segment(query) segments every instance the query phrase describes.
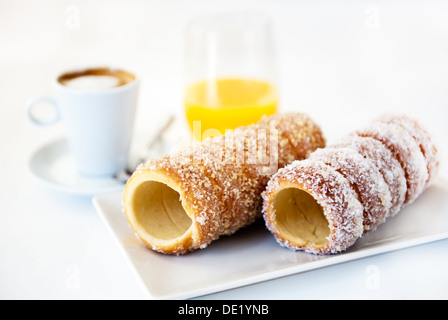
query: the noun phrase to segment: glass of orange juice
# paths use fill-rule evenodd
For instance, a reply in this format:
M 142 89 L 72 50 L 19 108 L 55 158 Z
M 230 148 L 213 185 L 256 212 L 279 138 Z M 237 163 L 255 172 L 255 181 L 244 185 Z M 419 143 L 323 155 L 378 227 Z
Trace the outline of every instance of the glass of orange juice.
M 272 28 L 270 18 L 264 14 L 256 12 L 236 12 L 230 13 L 211 14 L 199 17 L 191 21 L 187 28 L 185 58 L 185 86 L 184 103 L 186 118 L 195 138 L 200 141 L 208 137 L 223 134 L 227 130 L 257 122 L 264 115 L 269 115 L 277 112 L 278 102 L 278 97 L 276 85 L 276 72 Z

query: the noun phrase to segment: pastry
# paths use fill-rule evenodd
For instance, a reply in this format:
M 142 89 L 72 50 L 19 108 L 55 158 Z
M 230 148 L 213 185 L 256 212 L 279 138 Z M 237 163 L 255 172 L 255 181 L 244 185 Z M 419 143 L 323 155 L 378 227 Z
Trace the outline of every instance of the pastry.
M 406 114 L 388 113 L 376 120 L 379 122 L 383 122 L 397 125 L 401 127 L 409 133 L 414 139 L 421 150 L 425 158 L 427 167 L 428 177 L 425 188 L 429 186 L 438 172 L 439 166 L 439 159 L 436 145 L 433 138 L 425 127 L 420 123 Z
M 342 174 L 348 181 L 350 185 L 356 192 L 360 201 L 363 205 L 363 227 L 366 231 L 374 229 L 380 224 L 384 222 L 389 212 L 391 205 L 391 194 L 389 188 L 374 161 L 369 158 L 365 158 L 358 152 L 351 148 L 328 148 L 318 150 L 311 155 L 310 160 L 323 163 L 331 167 Z
M 305 159 L 314 149 L 325 147 L 325 140 L 319 126 L 306 115 L 298 113 L 286 113 L 263 118 L 260 122 L 250 126 L 238 128 L 225 134 L 197 143 L 182 151 L 156 159 L 150 159 L 145 163 L 140 165 L 126 184 L 123 197 L 123 208 L 130 225 L 141 240 L 151 249 L 166 254 L 183 254 L 201 248 L 205 248 L 213 241 L 224 235 L 230 235 L 261 217 L 262 194 L 271 176 L 280 168 L 298 159 Z
M 299 249 L 311 253 L 328 253 L 339 252 L 354 244 L 363 232 L 363 207 L 359 200 L 357 195 L 347 179 L 340 173 L 333 168 L 321 162 L 315 162 L 307 159 L 302 161 L 296 161 L 278 171 L 269 182 L 264 197 L 264 217 L 268 228 L 274 235 L 277 241 L 282 245 L 292 249 Z
M 408 116 L 399 116 L 387 114 L 374 121 L 365 128 L 348 135 L 335 143 L 323 149 L 316 150 L 306 160 L 296 161 L 279 170 L 269 181 L 263 197 L 263 214 L 267 226 L 280 244 L 292 249 L 318 254 L 338 253 L 347 249 L 366 233 L 374 230 L 388 218 L 398 213 L 403 206 L 411 204 L 429 185 L 437 173 L 439 164 L 437 149 L 432 138 L 417 121 Z
M 390 150 L 379 141 L 370 137 L 361 137 L 355 134 L 351 134 L 346 137 L 334 143 L 329 147 L 338 148 L 352 148 L 365 158 L 367 158 L 374 162 L 376 166 L 382 175 L 389 188 L 391 200 L 391 205 L 388 216 L 394 216 L 400 210 L 404 203 L 407 190 L 406 180 L 404 171 L 397 159 L 395 159 Z
M 357 130 L 357 135 L 361 136 L 374 138 L 382 143 L 392 152 L 394 156 L 400 163 L 405 173 L 407 185 L 407 191 L 404 204 L 410 204 L 417 198 L 424 189 L 429 176 L 426 166 L 426 162 L 424 154 L 421 151 L 419 146 L 408 131 L 401 127 L 391 123 L 378 122 L 373 125 L 361 130 Z

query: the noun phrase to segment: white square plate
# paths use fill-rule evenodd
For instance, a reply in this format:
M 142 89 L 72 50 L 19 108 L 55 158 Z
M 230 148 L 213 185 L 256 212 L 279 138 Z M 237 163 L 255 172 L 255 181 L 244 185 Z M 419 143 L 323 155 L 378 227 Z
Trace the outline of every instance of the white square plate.
M 418 200 L 382 225 L 376 231 L 366 235 L 347 251 L 338 255 L 318 256 L 301 252 L 294 252 L 279 245 L 261 221 L 239 231 L 232 236 L 222 238 L 214 242 L 205 249 L 181 256 L 173 256 L 156 253 L 146 247 L 135 235 L 130 227 L 122 210 L 121 193 L 108 194 L 96 196 L 93 200 L 95 207 L 112 233 L 137 276 L 152 299 L 185 299 L 298 273 L 356 259 L 442 239 L 448 238 L 448 189 L 446 180 L 440 177 Z

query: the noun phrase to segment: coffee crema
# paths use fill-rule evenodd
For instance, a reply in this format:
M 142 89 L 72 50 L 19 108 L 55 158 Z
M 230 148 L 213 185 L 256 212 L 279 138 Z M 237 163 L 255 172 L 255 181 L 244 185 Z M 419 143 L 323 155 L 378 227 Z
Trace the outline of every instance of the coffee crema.
M 93 68 L 79 71 L 65 73 L 58 77 L 58 82 L 65 86 L 77 89 L 86 90 L 96 90 L 112 88 L 123 86 L 135 80 L 137 78 L 131 73 L 120 69 L 100 68 Z

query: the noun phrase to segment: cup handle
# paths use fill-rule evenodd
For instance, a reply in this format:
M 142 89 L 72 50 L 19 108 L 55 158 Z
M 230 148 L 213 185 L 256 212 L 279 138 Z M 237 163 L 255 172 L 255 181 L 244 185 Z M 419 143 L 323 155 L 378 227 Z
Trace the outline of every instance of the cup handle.
M 32 100 L 28 103 L 26 109 L 29 120 L 36 125 L 45 126 L 53 124 L 59 121 L 60 119 L 60 114 L 58 109 L 57 106 L 56 100 L 50 97 L 40 97 Z M 54 116 L 53 118 L 46 121 L 39 120 L 33 113 L 33 110 L 34 106 L 41 102 L 45 102 L 49 103 L 53 106 L 54 112 Z

